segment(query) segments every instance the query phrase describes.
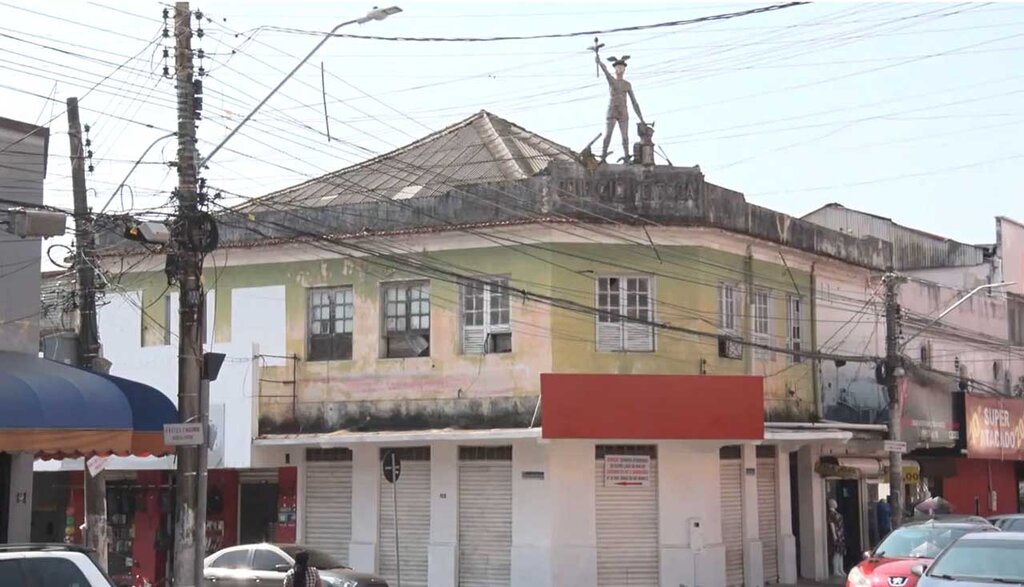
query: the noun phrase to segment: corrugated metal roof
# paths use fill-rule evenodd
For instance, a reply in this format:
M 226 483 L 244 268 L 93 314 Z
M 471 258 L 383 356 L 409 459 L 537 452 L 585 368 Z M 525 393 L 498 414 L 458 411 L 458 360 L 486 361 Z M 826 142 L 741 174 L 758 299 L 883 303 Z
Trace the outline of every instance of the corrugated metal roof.
M 571 150 L 485 111 L 480 111 L 475 115 L 396 150 L 367 161 L 265 196 L 245 205 L 242 209 L 250 211 L 288 207 L 323 207 L 377 200 L 419 198 L 443 193 L 456 186 L 524 179 L 544 169 L 553 160 L 572 160 L 576 157 Z
M 960 242 L 898 224 L 891 219 L 852 209 L 833 203 L 824 206 L 804 216 L 804 220 L 860 238 L 870 236 L 893 243 L 893 267 L 898 270 L 950 267 L 973 266 L 985 263 L 985 248 Z

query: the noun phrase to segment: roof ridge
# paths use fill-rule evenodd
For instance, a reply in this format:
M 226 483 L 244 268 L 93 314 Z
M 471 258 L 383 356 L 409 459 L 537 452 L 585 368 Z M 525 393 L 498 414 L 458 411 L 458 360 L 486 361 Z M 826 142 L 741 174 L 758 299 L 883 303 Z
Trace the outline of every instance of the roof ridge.
M 483 115 L 489 114 L 484 110 L 480 111 L 462 120 L 424 136 L 412 142 L 355 164 L 311 178 L 301 183 L 289 186 L 264 195 L 253 198 L 243 204 L 243 207 L 255 204 L 263 200 L 267 199 L 343 174 L 363 168 L 384 159 L 396 156 L 432 140 L 436 139 L 471 125 L 475 121 Z

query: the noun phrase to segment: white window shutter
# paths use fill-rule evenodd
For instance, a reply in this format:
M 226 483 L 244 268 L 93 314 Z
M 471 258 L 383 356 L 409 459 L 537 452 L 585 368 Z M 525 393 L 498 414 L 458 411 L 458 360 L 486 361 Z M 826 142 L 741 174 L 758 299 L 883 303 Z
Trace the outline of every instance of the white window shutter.
M 597 352 L 613 352 L 623 350 L 623 329 L 621 323 L 617 322 L 598 322 L 597 327 Z
M 628 321 L 624 325 L 624 350 L 636 352 L 650 352 L 654 350 L 654 329 L 652 325 Z
M 463 354 L 471 355 L 476 354 L 485 354 L 486 330 L 484 326 L 463 326 L 462 339 L 462 350 Z

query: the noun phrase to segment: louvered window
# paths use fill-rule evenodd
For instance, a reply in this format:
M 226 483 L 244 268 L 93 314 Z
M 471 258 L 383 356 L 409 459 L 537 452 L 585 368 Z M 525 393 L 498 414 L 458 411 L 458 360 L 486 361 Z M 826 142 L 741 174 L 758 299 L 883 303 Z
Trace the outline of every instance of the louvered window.
M 487 278 L 461 284 L 462 340 L 462 353 L 467 354 L 506 353 L 512 351 L 512 338 L 508 284 L 508 278 Z
M 721 283 L 719 287 L 719 325 L 720 329 L 726 332 L 733 333 L 738 330 L 737 313 L 737 289 L 735 284 L 727 283 Z
M 646 277 L 599 277 L 597 281 L 597 351 L 602 352 L 652 352 L 654 347 L 652 280 Z
M 769 291 L 764 289 L 755 289 L 753 293 L 753 338 L 756 343 L 763 345 L 767 345 L 771 343 L 770 334 L 770 300 L 771 296 Z M 771 358 L 771 352 L 762 348 L 755 348 L 756 357 L 763 360 Z
M 424 282 L 386 284 L 383 289 L 383 326 L 382 355 L 386 358 L 424 357 L 430 355 L 430 304 L 429 283 Z
M 787 345 L 789 349 L 795 352 L 802 352 L 802 301 L 800 297 L 796 296 L 787 296 Z M 803 361 L 803 357 L 797 353 L 790 356 L 790 362 L 798 363 Z
M 346 360 L 352 358 L 352 341 L 354 321 L 353 291 L 351 286 L 343 287 L 310 289 L 308 298 L 309 316 L 307 354 L 309 361 L 334 360 Z

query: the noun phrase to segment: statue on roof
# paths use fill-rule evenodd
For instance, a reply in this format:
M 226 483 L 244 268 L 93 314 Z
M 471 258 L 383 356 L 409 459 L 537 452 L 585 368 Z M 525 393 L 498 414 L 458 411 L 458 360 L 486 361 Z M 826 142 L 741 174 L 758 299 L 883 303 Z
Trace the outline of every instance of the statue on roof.
M 606 115 L 606 128 L 604 136 L 601 162 L 606 161 L 612 133 L 617 124 L 623 147 L 623 162 L 630 163 L 630 147 L 628 130 L 629 118 L 629 108 L 628 99 L 641 123 L 645 124 L 641 110 L 633 92 L 631 84 L 623 78 L 630 55 L 625 55 L 618 57 L 612 56 L 607 59 L 613 66 L 615 72 L 613 76 L 600 58 L 599 50 L 604 44 L 599 44 L 595 37 L 595 45 L 591 48 L 594 52 L 596 65 L 602 70 L 609 85 L 609 103 Z

